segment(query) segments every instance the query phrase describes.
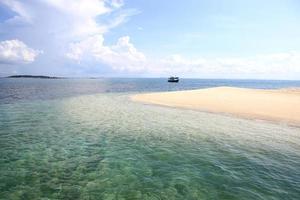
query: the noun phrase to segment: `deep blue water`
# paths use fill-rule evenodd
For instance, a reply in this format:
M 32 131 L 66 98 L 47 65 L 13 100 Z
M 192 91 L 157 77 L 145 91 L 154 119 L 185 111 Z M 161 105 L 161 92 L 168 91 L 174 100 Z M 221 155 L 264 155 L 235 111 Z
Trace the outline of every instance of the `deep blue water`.
M 277 88 L 296 87 L 300 87 L 300 81 L 256 80 L 237 80 L 215 79 L 181 79 L 179 83 L 168 83 L 165 78 L 120 78 L 84 79 L 16 79 L 0 78 L 0 103 L 12 103 L 16 101 L 42 99 L 54 99 L 88 94 L 109 93 L 122 93 L 139 92 L 162 91 L 169 91 L 193 89 L 221 86 L 228 86 L 252 88 L 272 89 Z

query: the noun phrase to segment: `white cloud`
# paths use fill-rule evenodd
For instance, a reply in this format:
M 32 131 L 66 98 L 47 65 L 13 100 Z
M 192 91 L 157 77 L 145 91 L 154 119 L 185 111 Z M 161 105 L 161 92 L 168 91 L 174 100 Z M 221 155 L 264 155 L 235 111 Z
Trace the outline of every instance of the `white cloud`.
M 118 8 L 123 6 L 124 5 L 124 1 L 122 0 L 111 0 L 110 4 L 111 4 L 112 7 Z
M 20 0 L 1 0 L 0 3 L 4 4 L 17 14 L 8 21 L 18 18 L 19 22 L 23 22 L 23 26 L 9 26 L 5 24 L 0 24 L 2 30 L 12 30 L 9 32 L 19 33 L 23 32 L 23 34 L 18 34 L 13 37 L 25 40 L 42 46 L 47 57 L 53 60 L 64 55 L 77 61 L 85 59 L 93 56 L 96 60 L 108 65 L 113 64 L 113 69 L 121 69 L 126 61 L 131 62 L 132 60 L 141 59 L 141 53 L 138 53 L 134 47 L 129 41 L 129 37 L 122 37 L 116 45 L 108 47 L 103 44 L 104 34 L 123 23 L 126 22 L 129 17 L 138 13 L 135 9 L 121 9 L 124 4 L 123 0 L 41 0 L 32 0 L 31 3 L 25 4 Z M 124 68 L 129 68 L 132 66 L 129 62 Z M 124 60 L 121 68 L 120 64 L 121 60 Z M 105 15 L 105 20 L 100 17 Z M 60 62 L 65 64 L 65 61 Z
M 138 13 L 135 9 L 122 9 L 123 4 L 124 4 L 122 0 L 33 0 L 29 3 L 24 3 L 20 0 L 0 0 L 0 4 L 3 4 L 16 14 L 15 15 L 1 24 L 2 33 L 5 29 L 14 31 L 19 29 L 20 31 L 25 25 L 31 33 L 29 36 L 23 35 L 28 40 L 32 37 L 36 36 L 43 37 L 51 44 L 51 39 L 60 39 L 60 42 L 67 46 L 70 41 L 84 40 L 89 37 L 97 35 L 102 35 L 111 29 L 127 21 L 129 17 Z M 8 25 L 7 22 L 13 22 L 23 23 L 23 27 L 17 26 L 13 27 Z M 105 15 L 110 20 L 103 20 L 99 17 Z
M 248 78 L 274 78 L 287 79 L 299 76 L 300 72 L 300 52 L 289 52 L 285 53 L 259 55 L 247 58 L 239 57 L 215 58 L 207 58 L 187 59 L 180 55 L 175 55 L 159 60 L 153 65 L 148 67 L 149 73 L 154 72 L 165 75 L 170 75 L 174 74 L 187 76 L 190 77 L 207 77 Z
M 112 46 L 104 46 L 104 39 L 102 35 L 98 35 L 96 36 L 90 37 L 85 40 L 75 43 L 70 44 L 70 52 L 66 55 L 71 59 L 75 60 L 78 62 L 91 58 L 97 61 L 111 66 L 113 70 L 120 71 L 140 71 L 144 69 L 145 61 L 146 63 L 146 58 L 144 54 L 138 51 L 130 41 L 129 35 L 119 38 L 116 44 Z
M 300 53 L 296 52 L 292 52 L 272 54 L 260 55 L 247 58 L 240 57 L 212 58 L 199 57 L 192 59 L 186 58 L 179 54 L 169 56 L 169 57 L 158 59 L 148 58 L 131 43 L 129 36 L 121 37 L 114 46 L 104 46 L 104 39 L 102 35 L 97 36 L 91 37 L 83 41 L 71 44 L 69 53 L 67 55 L 69 58 L 78 62 L 91 59 L 95 62 L 99 62 L 108 65 L 116 72 L 122 72 L 141 73 L 154 76 L 160 76 L 179 75 L 189 77 L 212 77 L 243 78 L 251 78 L 255 77 L 260 78 L 271 78 L 288 79 L 300 73 Z
M 16 13 L 17 14 L 13 17 L 7 20 L 6 19 L 6 23 L 11 24 L 26 23 L 30 23 L 32 20 L 32 18 L 30 14 L 25 7 L 25 6 L 22 2 L 15 0 L 1 0 L 0 3 L 4 4 L 5 5 L 11 9 L 12 11 Z
M 52 9 L 60 12 L 61 18 L 65 23 L 64 24 L 69 28 L 68 33 L 69 33 L 68 37 L 83 37 L 91 35 L 96 34 L 102 33 L 106 31 L 105 25 L 101 25 L 96 22 L 96 17 L 105 14 L 112 12 L 112 8 L 108 7 L 103 0 L 76 0 L 78 1 L 70 0 L 44 0 Z
M 60 23 L 64 25 L 64 34 L 69 40 L 84 39 L 91 36 L 102 34 L 102 35 L 111 29 L 125 22 L 128 18 L 130 16 L 137 14 L 137 11 L 133 9 L 124 10 L 120 10 L 124 4 L 122 0 L 57 0 L 43 0 L 58 17 L 52 16 L 52 19 L 60 20 L 53 24 L 58 27 Z M 97 18 L 104 15 L 109 15 L 111 19 L 105 22 L 100 20 Z M 52 20 L 50 18 L 43 20 Z M 118 11 L 116 14 L 114 12 Z M 115 15 L 110 15 L 112 13 Z
M 1 63 L 10 64 L 19 64 L 30 63 L 34 61 L 35 59 L 41 52 L 30 48 L 25 44 L 21 41 L 17 40 L 7 40 L 5 41 L 1 41 L 0 44 L 0 65 Z

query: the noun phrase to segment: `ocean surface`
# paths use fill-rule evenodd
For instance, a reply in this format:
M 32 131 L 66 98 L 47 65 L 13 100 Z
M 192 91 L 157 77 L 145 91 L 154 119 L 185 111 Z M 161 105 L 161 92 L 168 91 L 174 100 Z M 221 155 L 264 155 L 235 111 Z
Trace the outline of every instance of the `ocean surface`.
M 45 199 L 68 199 L 72 200 L 115 199 L 121 200 L 130 199 L 243 199 L 255 200 L 266 199 L 300 199 L 300 128 L 281 123 L 237 118 L 232 116 L 150 105 L 130 101 L 130 94 L 154 91 L 167 91 L 202 88 L 218 86 L 229 86 L 267 89 L 272 88 L 300 87 L 300 81 L 217 80 L 182 79 L 178 84 L 167 83 L 165 79 L 12 79 L 0 78 L 0 199 Z

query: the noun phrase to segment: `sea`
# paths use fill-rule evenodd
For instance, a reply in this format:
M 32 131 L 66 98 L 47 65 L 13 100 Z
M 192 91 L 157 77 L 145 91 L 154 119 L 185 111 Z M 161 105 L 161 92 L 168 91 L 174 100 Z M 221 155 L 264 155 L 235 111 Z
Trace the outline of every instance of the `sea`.
M 284 123 L 250 119 L 244 119 L 229 115 L 204 112 L 159 106 L 130 101 L 130 95 L 147 92 L 170 91 L 226 86 L 267 89 L 290 88 L 300 87 L 300 81 L 284 81 L 201 79 L 181 79 L 179 83 L 169 83 L 163 78 L 106 78 L 88 79 L 78 78 L 62 79 L 0 78 L 0 200 L 16 199 L 29 200 L 39 199 L 102 200 L 132 200 L 137 199 L 154 200 L 181 200 L 216 199 L 259 200 L 267 199 L 278 200 L 300 199 L 300 127 L 294 126 Z

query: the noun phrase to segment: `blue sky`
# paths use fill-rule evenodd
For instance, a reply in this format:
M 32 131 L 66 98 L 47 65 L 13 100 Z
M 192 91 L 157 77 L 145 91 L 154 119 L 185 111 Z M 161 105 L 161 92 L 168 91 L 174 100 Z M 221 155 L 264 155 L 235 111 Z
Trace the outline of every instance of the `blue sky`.
M 279 52 L 299 49 L 300 17 L 300 1 L 278 1 L 274 0 L 270 1 L 266 0 L 262 1 L 214 0 L 201 1 L 197 0 L 183 1 L 157 1 L 137 0 L 132 2 L 127 6 L 136 7 L 142 12 L 137 16 L 133 17 L 128 23 L 124 24 L 118 29 L 112 30 L 112 38 L 130 32 L 135 40 L 135 45 L 146 51 L 159 47 L 160 52 L 155 52 L 161 55 L 172 53 L 182 53 L 186 55 L 198 56 L 205 55 L 213 56 L 236 55 L 250 55 L 261 53 Z M 143 31 L 136 30 L 139 26 L 143 28 Z
M 213 78 L 296 79 L 300 79 L 300 2 L 296 0 L 266 0 L 262 1 L 254 0 L 245 1 L 231 0 L 189 0 L 185 1 L 169 0 L 77 0 L 0 0 L 0 75 L 19 74 L 45 74 L 61 76 L 108 76 L 141 77 L 158 77 L 176 74 L 182 77 Z

